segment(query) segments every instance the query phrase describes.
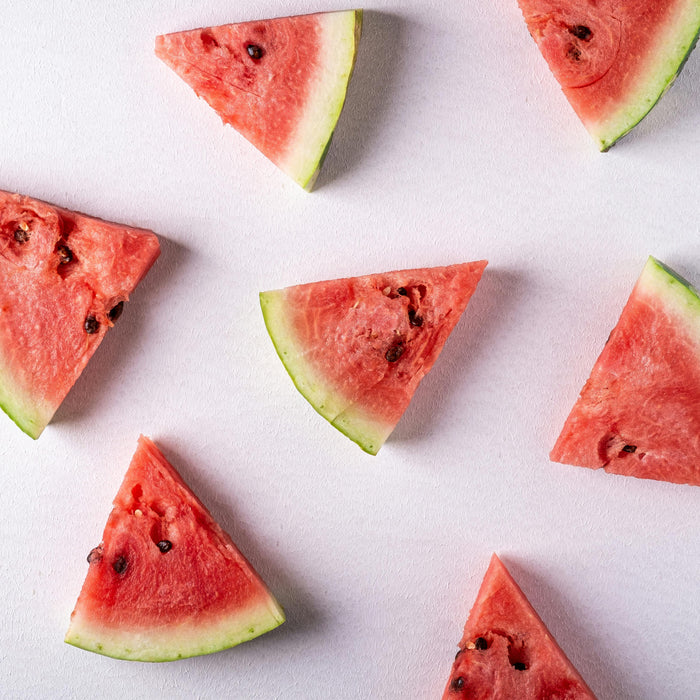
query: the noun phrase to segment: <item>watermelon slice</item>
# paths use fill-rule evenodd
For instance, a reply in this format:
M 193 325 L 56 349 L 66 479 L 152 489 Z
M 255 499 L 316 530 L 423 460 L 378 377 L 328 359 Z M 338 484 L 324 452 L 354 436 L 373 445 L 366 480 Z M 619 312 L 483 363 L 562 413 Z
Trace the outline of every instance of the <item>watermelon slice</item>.
M 675 79 L 696 43 L 700 29 L 700 3 L 696 0 L 518 0 L 529 30 L 571 105 L 601 150 L 605 151 L 630 130 L 649 112 Z
M 319 413 L 368 453 L 376 454 L 405 411 L 420 381 L 430 370 L 476 288 L 487 262 L 481 261 L 450 266 L 390 272 L 300 285 L 259 294 L 266 326 L 280 358 L 298 389 Z
M 185 81 L 217 112 L 224 122 L 231 125 L 282 170 L 307 190 L 311 190 L 324 159 L 343 106 L 355 62 L 362 23 L 362 10 L 312 14 L 241 23 L 187 31 L 156 37 L 156 54 Z
M 151 232 L 109 223 L 27 197 L 0 191 L 0 407 L 31 437 L 38 438 L 110 328 L 115 323 L 131 293 L 159 255 L 158 239 Z
M 700 297 L 690 284 L 656 259 L 650 256 L 622 313 L 567 420 L 550 456 L 553 461 L 595 469 L 603 467 L 607 472 L 685 484 L 700 485 Z
M 499 558 L 494 553 L 466 624 L 443 699 L 497 700 L 501 699 L 528 700 L 596 700 L 594 695 L 554 639 L 541 619 Z
M 145 661 L 166 661 L 219 651 L 256 637 L 282 624 L 284 613 L 259 576 L 157 448 L 148 438 L 141 436 L 135 454 L 117 495 L 100 544 L 88 555 L 89 568 L 66 635 L 66 642 L 87 650 L 122 659 Z

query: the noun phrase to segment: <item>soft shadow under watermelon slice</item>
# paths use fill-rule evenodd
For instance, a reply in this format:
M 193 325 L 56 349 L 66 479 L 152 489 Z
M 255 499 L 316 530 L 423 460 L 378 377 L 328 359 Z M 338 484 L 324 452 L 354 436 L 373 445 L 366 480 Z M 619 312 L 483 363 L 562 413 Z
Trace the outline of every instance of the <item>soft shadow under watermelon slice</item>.
M 284 623 L 284 613 L 260 577 L 150 439 L 141 436 L 134 456 L 117 495 L 100 544 L 88 556 L 89 568 L 66 635 L 66 642 L 90 651 L 122 659 L 145 661 L 167 661 L 220 651 L 256 637 Z
M 650 256 L 608 340 L 574 406 L 550 455 L 553 461 L 626 475 L 700 486 L 700 297 L 688 282 L 654 258 Z
M 562 700 L 595 700 L 595 696 L 556 642 L 535 610 L 499 558 L 494 553 L 466 625 L 442 700 L 547 700 L 555 698 Z
M 368 453 L 376 454 L 405 411 L 421 379 L 429 372 L 477 286 L 487 262 L 480 261 L 441 267 L 398 271 L 305 284 L 259 294 L 266 325 L 279 356 L 298 389 L 319 413 Z
M 120 316 L 125 302 L 159 255 L 159 242 L 152 232 L 110 223 L 27 197 L 0 191 L 0 406 L 30 437 L 37 438 L 48 423 L 110 328 Z
M 362 24 L 362 10 L 310 14 L 241 23 L 185 31 L 156 37 L 156 54 L 185 81 L 216 111 L 225 123 L 230 124 L 281 169 L 308 191 L 312 188 L 324 159 L 343 106 L 355 62 Z
M 529 30 L 571 105 L 601 150 L 605 151 L 629 131 L 649 112 L 675 79 L 695 45 L 700 31 L 700 3 L 696 0 L 631 0 L 624 2 L 613 0 L 518 0 Z

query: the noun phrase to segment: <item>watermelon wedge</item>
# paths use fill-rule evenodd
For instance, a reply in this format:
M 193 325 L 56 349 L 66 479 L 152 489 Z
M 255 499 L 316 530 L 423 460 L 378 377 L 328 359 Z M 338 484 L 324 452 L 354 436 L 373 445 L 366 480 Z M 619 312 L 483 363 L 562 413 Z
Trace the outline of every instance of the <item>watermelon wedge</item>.
M 299 285 L 259 294 L 267 329 L 279 356 L 297 388 L 320 414 L 369 454 L 376 454 L 405 411 L 421 379 L 429 372 L 477 286 L 487 262 L 481 261 L 442 267 L 399 271 Z
M 675 79 L 695 45 L 700 31 L 700 3 L 696 0 L 518 0 L 529 30 L 571 105 L 601 150 L 605 151 L 630 130 L 649 112 Z
M 124 303 L 159 255 L 159 242 L 153 233 L 107 222 L 23 196 L 0 191 L 0 406 L 25 433 L 36 439 L 46 426 L 110 328 L 120 316 Z
M 472 700 L 595 700 L 595 696 L 556 642 L 535 610 L 499 558 L 494 553 L 466 624 L 448 683 L 443 695 L 443 700 L 457 700 L 461 698 Z
M 134 456 L 117 495 L 100 544 L 88 555 L 89 568 L 64 641 L 80 648 L 121 659 L 145 661 L 166 661 L 220 651 L 263 634 L 285 622 L 284 613 L 259 576 L 149 438 L 141 436 Z
M 348 86 L 353 71 L 362 25 L 362 10 L 310 14 L 234 24 L 185 31 L 156 37 L 156 54 L 185 81 L 217 112 L 224 122 L 232 126 L 282 170 L 307 190 L 311 190 L 325 157 L 345 100 Z
M 642 478 L 662 480 L 683 484 L 700 485 L 700 297 L 688 282 L 654 258 L 650 256 L 620 317 L 576 402 L 550 455 L 552 461 Z

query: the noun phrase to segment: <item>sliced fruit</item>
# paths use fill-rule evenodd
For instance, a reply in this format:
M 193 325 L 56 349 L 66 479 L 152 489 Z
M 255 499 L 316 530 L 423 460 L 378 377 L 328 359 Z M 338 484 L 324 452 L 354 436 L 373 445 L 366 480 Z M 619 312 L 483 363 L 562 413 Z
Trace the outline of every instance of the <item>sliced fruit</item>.
M 654 258 L 650 256 L 620 317 L 576 402 L 550 455 L 553 461 L 626 475 L 700 486 L 700 297 L 688 282 Z
M 216 111 L 225 123 L 230 124 L 281 169 L 308 191 L 312 188 L 324 159 L 345 101 L 348 85 L 353 71 L 362 25 L 362 10 L 310 14 L 190 30 L 161 36 L 156 39 L 156 54 L 184 80 Z
M 518 0 L 529 30 L 571 105 L 601 150 L 605 151 L 630 130 L 649 112 L 675 79 L 695 45 L 700 31 L 700 3 L 695 0 L 533 0 Z
M 260 577 L 150 439 L 141 436 L 134 456 L 117 495 L 100 544 L 88 555 L 89 569 L 74 611 L 65 641 L 83 649 L 122 659 L 145 661 L 166 661 L 219 651 L 256 637 L 282 624 L 285 614 Z
M 30 437 L 37 438 L 48 423 L 110 328 L 120 316 L 125 302 L 159 255 L 159 242 L 153 233 L 107 222 L 23 196 L 0 191 L 0 406 Z
M 368 453 L 376 454 L 405 411 L 419 383 L 432 367 L 475 290 L 487 263 L 481 261 L 441 267 L 398 271 L 300 285 L 261 293 L 260 300 L 266 325 L 279 356 L 298 389 L 319 413 Z
M 595 700 L 595 696 L 556 642 L 535 610 L 499 558 L 494 553 L 466 625 L 442 700 L 456 700 L 463 698 L 473 700 Z

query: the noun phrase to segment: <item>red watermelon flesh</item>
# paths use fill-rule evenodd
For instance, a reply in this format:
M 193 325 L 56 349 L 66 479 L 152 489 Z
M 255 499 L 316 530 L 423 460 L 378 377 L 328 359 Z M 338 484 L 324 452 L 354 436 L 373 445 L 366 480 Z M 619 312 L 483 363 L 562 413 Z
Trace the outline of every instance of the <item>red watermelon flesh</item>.
M 71 619 L 65 641 L 78 647 L 117 658 L 145 661 L 165 661 L 218 651 L 259 636 L 284 622 L 284 614 L 260 577 L 150 439 L 140 436 L 138 447 L 114 502 L 100 545 L 90 553 L 88 573 Z
M 184 80 L 216 111 L 225 123 L 230 124 L 279 167 L 306 189 L 311 189 L 321 166 L 342 108 L 353 69 L 361 31 L 362 10 L 320 13 L 233 24 L 185 31 L 161 36 L 156 39 L 156 54 Z
M 0 407 L 30 436 L 37 438 L 50 420 L 109 329 L 119 317 L 124 303 L 159 255 L 158 239 L 151 232 L 111 223 L 56 207 L 28 197 L 0 191 Z
M 405 411 L 420 381 L 430 370 L 475 290 L 487 263 L 481 261 L 441 267 L 399 271 L 306 284 L 262 293 L 260 299 L 267 328 L 280 357 L 298 389 L 320 414 L 369 453 L 376 454 Z
M 674 80 L 694 46 L 700 31 L 700 4 L 694 0 L 518 0 L 529 30 L 572 106 L 601 149 L 606 150 L 631 129 L 648 113 Z
M 594 695 L 554 639 L 537 613 L 499 558 L 494 554 L 466 624 L 448 683 L 442 700 L 507 700 L 596 700 Z
M 574 406 L 550 455 L 553 461 L 626 475 L 700 486 L 700 296 L 688 283 L 656 259 L 649 258 L 621 315 Z

